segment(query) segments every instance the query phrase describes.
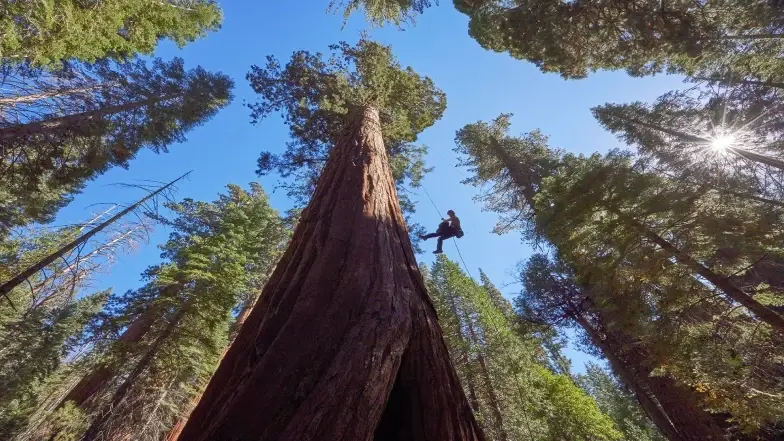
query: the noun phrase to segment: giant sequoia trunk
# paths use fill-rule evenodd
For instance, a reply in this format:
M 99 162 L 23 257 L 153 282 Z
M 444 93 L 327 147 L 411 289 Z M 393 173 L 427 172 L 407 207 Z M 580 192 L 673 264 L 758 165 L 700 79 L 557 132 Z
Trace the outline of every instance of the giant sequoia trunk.
M 712 415 L 701 408 L 695 391 L 678 384 L 673 378 L 665 376 L 652 376 L 651 362 L 643 345 L 629 337 L 620 335 L 616 332 L 600 331 L 581 314 L 577 313 L 572 316 L 575 320 L 586 332 L 593 344 L 599 348 L 607 359 L 612 370 L 618 377 L 635 395 L 643 409 L 666 438 L 671 441 L 725 441 L 725 434 Z
M 304 211 L 289 246 L 232 347 L 228 351 L 181 434 L 180 441 L 212 440 L 305 441 L 370 440 L 455 441 L 484 439 L 461 388 L 451 362 L 436 317 L 417 266 L 398 201 L 381 134 L 378 111 L 371 108 L 354 110 L 340 142 L 333 148 L 310 204 Z

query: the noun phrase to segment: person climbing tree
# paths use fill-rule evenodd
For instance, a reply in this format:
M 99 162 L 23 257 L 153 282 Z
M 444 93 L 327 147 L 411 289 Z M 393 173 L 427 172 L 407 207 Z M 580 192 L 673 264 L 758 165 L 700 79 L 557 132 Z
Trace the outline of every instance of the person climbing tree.
M 447 213 L 449 218 L 442 219 L 442 221 L 439 225 L 435 233 L 431 233 L 426 235 L 422 235 L 419 237 L 423 240 L 438 237 L 437 249 L 433 253 L 438 254 L 444 253 L 442 249 L 444 240 L 454 237 L 462 237 L 463 233 L 460 225 L 460 221 L 453 210 L 449 210 Z

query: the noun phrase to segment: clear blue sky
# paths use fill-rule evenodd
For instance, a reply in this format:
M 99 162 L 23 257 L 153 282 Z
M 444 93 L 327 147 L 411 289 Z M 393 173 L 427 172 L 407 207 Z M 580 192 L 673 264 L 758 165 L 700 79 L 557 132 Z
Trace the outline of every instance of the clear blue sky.
M 519 292 L 519 285 L 505 286 L 514 280 L 510 273 L 515 264 L 532 252 L 516 233 L 500 236 L 490 233 L 497 218 L 472 201 L 476 189 L 460 184 L 466 171 L 453 168 L 458 161 L 453 151 L 455 131 L 467 123 L 491 119 L 501 113 L 514 112 L 513 132 L 520 133 L 538 128 L 550 136 L 551 145 L 575 152 L 603 151 L 618 146 L 618 141 L 596 123 L 588 109 L 607 102 L 648 101 L 682 84 L 678 78 L 661 76 L 636 80 L 621 72 L 596 74 L 585 80 L 566 81 L 555 75 L 542 73 L 529 63 L 486 51 L 467 35 L 467 17 L 455 11 L 450 1 L 446 0 L 417 19 L 417 24 L 402 31 L 392 28 L 370 30 L 372 38 L 391 45 L 400 62 L 431 78 L 446 92 L 448 105 L 444 118 L 422 134 L 419 140 L 430 147 L 428 163 L 436 168 L 423 183 L 444 214 L 450 208 L 459 214 L 466 236 L 458 243 L 472 275 L 477 277 L 480 266 L 509 298 Z M 139 191 L 117 189 L 109 184 L 148 180 L 167 181 L 193 169 L 190 179 L 179 185 L 178 197 L 210 201 L 229 183 L 246 184 L 255 179 L 256 158 L 262 150 L 281 151 L 287 139 L 287 129 L 276 116 L 255 127 L 249 123 L 249 113 L 242 103 L 256 100 L 244 77 L 252 64 L 263 65 L 269 53 L 285 62 L 294 50 L 328 51 L 328 45 L 341 40 L 355 42 L 367 27 L 358 14 L 342 29 L 342 15 L 326 14 L 328 0 L 261 2 L 254 0 L 222 0 L 225 18 L 222 30 L 179 50 L 171 44 L 163 44 L 156 55 L 166 58 L 182 56 L 189 67 L 198 65 L 229 74 L 236 80 L 235 101 L 206 124 L 191 132 L 186 143 L 172 146 L 168 154 L 157 155 L 145 150 L 134 160 L 128 170 L 114 169 L 94 181 L 58 216 L 57 225 L 84 219 L 98 202 L 130 202 L 140 195 Z M 159 261 L 157 245 L 166 240 L 168 232 L 159 227 L 148 245 L 130 255 L 122 255 L 111 271 L 95 281 L 95 288 L 113 287 L 118 293 L 139 286 L 140 274 L 146 267 Z M 414 220 L 435 228 L 440 216 L 423 194 Z M 282 211 L 291 206 L 283 192 L 272 193 L 277 178 L 269 177 L 260 180 L 271 195 L 272 204 Z M 427 242 L 422 260 L 430 263 L 435 242 Z M 444 247 L 449 258 L 459 259 L 451 242 Z M 579 371 L 584 358 L 570 351 Z

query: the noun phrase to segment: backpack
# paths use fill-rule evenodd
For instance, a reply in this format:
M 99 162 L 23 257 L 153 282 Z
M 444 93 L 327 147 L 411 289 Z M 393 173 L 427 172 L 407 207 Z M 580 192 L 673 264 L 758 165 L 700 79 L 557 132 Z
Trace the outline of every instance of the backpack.
M 457 232 L 456 236 L 458 239 L 463 237 L 464 235 L 464 233 L 462 229 L 458 229 Z

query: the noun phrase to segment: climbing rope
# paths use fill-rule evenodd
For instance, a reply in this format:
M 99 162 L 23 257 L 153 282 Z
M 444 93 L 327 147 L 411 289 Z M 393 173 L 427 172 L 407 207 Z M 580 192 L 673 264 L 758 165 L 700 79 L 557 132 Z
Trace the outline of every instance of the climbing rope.
M 457 239 L 453 238 L 453 242 L 456 248 L 462 263 L 468 275 L 472 280 L 474 279 L 470 271 L 465 262 L 456 240 Z M 442 219 L 443 219 L 443 216 L 432 198 L 426 189 L 423 185 L 421 186 L 427 197 Z
M 506 342 L 502 342 L 501 347 L 508 364 L 512 365 L 515 370 L 513 374 L 518 395 L 525 424 L 528 430 L 528 439 L 534 440 L 533 432 L 526 404 L 529 402 L 525 399 L 520 380 L 518 377 L 518 372 L 523 370 L 518 360 L 511 356 Z M 474 279 L 469 270 L 461 253 L 456 239 L 452 238 L 459 255 L 459 256 L 469 278 Z M 422 189 L 441 218 L 443 219 L 443 216 L 432 198 L 426 188 L 422 184 Z M 491 322 L 492 327 L 496 333 L 500 337 L 501 333 L 495 323 Z M 530 371 L 527 371 L 529 377 L 527 381 L 531 382 L 530 377 Z

